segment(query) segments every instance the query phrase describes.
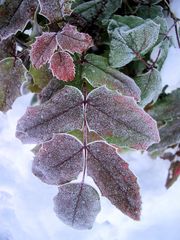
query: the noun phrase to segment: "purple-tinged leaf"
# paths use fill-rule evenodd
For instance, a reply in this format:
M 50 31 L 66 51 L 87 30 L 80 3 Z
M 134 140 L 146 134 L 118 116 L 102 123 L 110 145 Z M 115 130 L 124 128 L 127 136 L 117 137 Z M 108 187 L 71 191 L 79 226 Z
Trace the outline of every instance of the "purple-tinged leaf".
M 88 152 L 87 167 L 87 171 L 88 175 L 92 177 L 96 184 L 99 188 L 103 196 L 107 197 L 111 202 L 113 204 L 124 213 L 135 220 L 139 220 L 140 216 L 141 204 L 141 200 L 139 191 L 139 187 L 137 183 L 137 180 L 135 176 L 130 170 L 127 163 L 118 155 L 115 148 L 109 145 L 104 142 L 100 141 L 101 142 L 95 142 L 88 144 L 87 148 Z
M 144 150 L 154 142 L 159 142 L 159 135 L 156 122 L 142 109 L 137 105 L 133 98 L 120 95 L 117 91 L 112 91 L 103 86 L 91 91 L 87 98 L 87 119 L 90 129 L 95 131 L 101 136 L 105 138 L 109 142 L 121 146 L 125 146 Z
M 9 0 L 5 0 L 4 4 L 0 5 L 0 20 L 1 18 L 0 25 L 0 38 L 4 39 L 15 33 L 19 30 L 22 31 L 25 26 L 29 20 L 33 17 L 35 11 L 38 5 L 38 1 L 36 0 L 17 0 L 13 1 Z
M 56 52 L 51 58 L 50 63 L 50 67 L 52 71 L 53 75 L 54 76 L 58 78 L 60 80 L 66 81 L 70 81 L 74 80 L 75 74 L 75 67 L 73 62 L 73 58 L 71 57 L 69 53 L 60 51 L 62 52 Z
M 45 102 L 45 103 L 38 106 L 29 107 L 26 112 L 21 118 L 18 122 L 16 130 L 16 137 L 20 139 L 24 143 L 41 143 L 51 139 L 54 133 L 62 133 L 70 131 L 76 129 L 81 129 L 83 121 L 83 106 L 82 108 L 83 100 L 83 96 L 81 92 L 76 88 L 67 86 L 57 92 L 50 100 Z
M 42 146 L 36 155 L 33 162 L 32 168 L 33 174 L 39 178 L 44 182 L 48 184 L 53 184 L 58 185 L 66 183 L 76 179 L 83 168 L 83 147 L 82 143 L 72 136 L 67 134 L 58 134 L 54 135 L 53 139 L 49 141 L 42 144 Z
M 57 22 L 63 19 L 64 16 L 69 15 L 70 15 L 72 11 L 71 8 L 72 0 L 50 0 L 52 1 L 46 0 L 39 0 L 41 10 L 40 13 L 41 14 L 47 18 L 50 22 Z
M 58 32 L 57 37 L 57 41 L 60 47 L 65 51 L 67 51 L 71 53 L 75 53 L 76 52 L 81 54 L 83 52 L 87 50 L 91 47 L 93 46 L 93 41 L 90 35 L 85 33 L 79 33 L 81 32 L 77 31 L 77 27 L 69 24 L 66 24 L 62 30 L 61 32 Z
M 2 59 L 9 57 L 14 57 L 16 54 L 16 44 L 14 38 L 15 37 L 8 37 L 10 38 L 1 41 L 0 44 L 0 60 L 4 60 Z
M 178 178 L 180 175 L 180 161 L 175 161 L 177 162 L 172 162 L 170 166 L 168 176 L 166 182 L 166 188 L 167 188 L 171 187 Z
M 36 38 L 36 41 L 32 44 L 32 48 L 30 54 L 31 59 L 33 66 L 37 67 L 35 68 L 40 68 L 42 65 L 47 63 L 50 59 L 57 47 L 56 38 L 56 33 L 52 32 L 50 33 L 46 32 L 42 35 Z
M 10 110 L 13 103 L 18 96 L 20 96 L 20 88 L 23 81 L 25 81 L 25 74 L 27 70 L 25 68 L 20 59 L 11 57 L 9 58 L 3 59 L 0 63 L 0 111 L 6 112 L 6 111 Z
M 94 188 L 89 185 L 82 183 L 70 183 L 72 184 L 67 184 L 59 187 L 59 193 L 55 196 L 54 201 L 54 210 L 56 214 L 65 224 L 69 225 L 74 228 L 79 229 L 91 229 L 97 215 L 100 211 L 101 207 L 100 206 L 100 198 L 97 192 Z
M 139 88 L 136 84 L 133 79 L 121 72 L 117 70 L 110 67 L 106 58 L 93 54 L 89 54 L 85 56 L 85 62 L 83 65 L 82 77 L 86 78 L 89 83 L 94 87 L 98 87 L 104 85 L 106 85 L 109 89 L 113 90 L 117 90 L 123 94 L 124 95 L 130 96 L 135 98 L 136 100 L 140 100 L 140 96 L 141 92 Z

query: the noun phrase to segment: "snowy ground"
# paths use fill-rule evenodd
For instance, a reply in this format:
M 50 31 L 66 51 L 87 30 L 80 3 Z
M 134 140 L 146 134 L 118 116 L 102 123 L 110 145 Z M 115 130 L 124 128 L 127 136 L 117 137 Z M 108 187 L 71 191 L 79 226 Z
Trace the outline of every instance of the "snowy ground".
M 16 121 L 21 117 L 30 101 L 32 95 L 28 95 L 18 98 L 11 109 L 6 115 L 0 113 L 0 240 L 84 240 L 157 240 L 161 239 L 166 240 L 180 240 L 179 232 L 180 212 L 180 195 L 179 180 L 167 191 L 164 186 L 169 165 L 169 161 L 164 161 L 160 159 L 153 160 L 148 157 L 147 153 L 142 154 L 136 150 L 123 157 L 128 160 L 130 167 L 137 176 L 140 185 L 143 204 L 142 209 L 141 222 L 135 222 L 124 215 L 118 210 L 105 198 L 101 199 L 102 210 L 98 216 L 95 224 L 93 230 L 81 231 L 73 230 L 58 220 L 53 211 L 53 205 L 52 198 L 57 194 L 57 188 L 44 184 L 31 173 L 31 164 L 33 159 L 33 155 L 29 150 L 33 147 L 29 145 L 22 145 L 20 141 L 14 137 Z M 161 73 L 164 85 L 170 85 L 166 92 L 170 92 L 180 86 L 180 49 L 171 47 L 167 58 Z M 174 0 L 171 7 L 178 17 L 180 17 L 180 1 Z

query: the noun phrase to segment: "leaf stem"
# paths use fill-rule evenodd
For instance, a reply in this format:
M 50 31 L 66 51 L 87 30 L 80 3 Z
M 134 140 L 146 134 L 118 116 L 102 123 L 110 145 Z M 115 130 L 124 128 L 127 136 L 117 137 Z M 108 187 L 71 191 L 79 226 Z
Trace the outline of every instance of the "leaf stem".
M 87 86 L 86 82 L 83 82 L 83 90 L 84 100 L 83 107 L 84 109 L 83 113 L 84 117 L 83 124 L 83 143 L 84 147 L 83 152 L 84 161 L 83 166 L 83 173 L 82 182 L 83 184 L 85 179 L 87 167 L 87 139 L 88 131 L 87 120 L 86 115 L 87 99 Z

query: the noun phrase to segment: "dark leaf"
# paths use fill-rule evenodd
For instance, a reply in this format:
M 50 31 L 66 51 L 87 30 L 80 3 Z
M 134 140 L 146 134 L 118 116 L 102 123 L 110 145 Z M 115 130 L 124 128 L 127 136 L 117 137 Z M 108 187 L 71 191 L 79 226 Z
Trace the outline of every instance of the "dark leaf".
M 14 57 L 16 54 L 16 45 L 14 37 L 8 37 L 10 38 L 1 41 L 0 44 L 0 60 L 1 60 L 8 57 Z
M 0 20 L 1 18 L 0 25 L 0 38 L 6 38 L 13 34 L 15 34 L 19 29 L 21 32 L 29 20 L 33 17 L 35 11 L 38 5 L 38 1 L 36 0 L 17 0 L 13 1 L 9 0 L 6 0 L 3 5 L 0 5 Z
M 46 64 L 50 59 L 54 52 L 57 47 L 56 38 L 56 33 L 52 32 L 50 33 L 46 32 L 42 35 L 36 38 L 36 40 L 33 45 L 32 43 L 32 48 L 30 54 L 32 64 L 37 68 L 39 68 L 44 64 Z
M 87 119 L 90 129 L 96 131 L 100 135 L 105 138 L 108 142 L 116 144 L 120 146 L 126 146 L 131 147 L 137 149 L 142 149 L 144 150 L 154 142 L 159 142 L 159 135 L 156 122 L 146 113 L 136 103 L 133 98 L 120 95 L 117 91 L 113 91 L 109 90 L 105 87 L 99 87 L 90 93 L 87 98 L 88 103 L 87 106 Z
M 88 168 L 87 166 L 88 175 L 91 176 L 99 188 L 102 194 L 110 200 L 112 204 L 113 204 L 125 214 L 134 219 L 139 221 L 140 216 L 141 204 L 141 200 L 139 191 L 139 187 L 137 183 L 137 179 L 128 167 L 128 165 L 117 153 L 115 148 L 109 145 L 104 142 L 96 142 L 88 144 L 87 150 L 88 148 Z
M 166 188 L 167 188 L 171 187 L 178 178 L 180 174 L 180 161 L 178 161 L 171 163 L 171 167 L 170 165 L 168 176 L 166 182 Z
M 74 80 L 75 76 L 75 67 L 73 61 L 73 59 L 69 53 L 60 51 L 62 52 L 56 52 L 51 58 L 50 63 L 50 67 L 52 71 L 53 75 L 54 76 L 58 78 L 59 80 L 66 81 L 70 81 Z
M 6 111 L 10 110 L 13 103 L 18 96 L 20 96 L 20 89 L 21 85 L 25 79 L 25 74 L 27 70 L 25 68 L 20 59 L 11 57 L 0 61 L 0 111 L 6 112 Z
M 83 165 L 83 145 L 77 139 L 70 135 L 66 134 L 58 134 L 54 135 L 53 139 L 49 141 L 42 144 L 42 146 L 36 155 L 33 162 L 32 168 L 33 174 L 39 178 L 44 182 L 48 184 L 53 184 L 58 185 L 66 183 L 71 181 L 77 178 L 79 173 L 82 171 Z
M 81 129 L 83 120 L 83 106 L 82 108 L 83 100 L 83 96 L 81 92 L 76 88 L 67 86 L 57 92 L 52 98 L 39 106 L 29 107 L 26 112 L 21 118 L 18 122 L 16 130 L 16 137 L 20 139 L 24 143 L 40 143 L 51 139 L 54 133 L 61 133 L 70 131 L 76 129 Z
M 59 193 L 55 196 L 54 201 L 54 210 L 59 218 L 65 223 L 77 229 L 91 229 L 92 227 L 96 217 L 100 210 L 100 199 L 98 194 L 96 190 L 89 185 L 80 183 L 70 183 L 72 184 L 67 184 L 59 187 Z
M 86 78 L 93 87 L 98 87 L 104 85 L 106 85 L 109 89 L 116 90 L 120 91 L 122 94 L 127 95 L 133 97 L 137 100 L 140 100 L 140 90 L 136 84 L 135 83 L 133 79 L 119 71 L 110 67 L 106 58 L 93 54 L 87 54 L 85 58 L 85 63 L 83 64 L 83 68 L 82 77 Z
M 75 53 L 76 52 L 81 54 L 83 52 L 87 50 L 91 47 L 93 46 L 93 41 L 90 35 L 85 33 L 81 33 L 77 31 L 77 27 L 69 24 L 66 24 L 64 28 L 63 28 L 61 32 L 59 31 L 57 35 L 57 41 L 60 47 L 65 51 L 67 51 L 71 53 Z

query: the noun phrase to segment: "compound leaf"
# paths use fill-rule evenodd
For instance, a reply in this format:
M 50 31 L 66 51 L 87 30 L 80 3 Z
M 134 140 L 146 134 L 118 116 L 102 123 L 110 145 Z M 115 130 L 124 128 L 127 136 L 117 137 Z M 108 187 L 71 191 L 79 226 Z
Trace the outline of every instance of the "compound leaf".
M 118 155 L 115 148 L 101 141 L 102 142 L 95 142 L 88 144 L 87 148 L 88 152 L 88 158 L 87 163 L 88 165 L 87 170 L 88 175 L 91 176 L 99 188 L 103 196 L 107 197 L 113 204 L 125 214 L 134 219 L 139 221 L 140 214 L 141 200 L 139 191 L 139 187 L 137 183 L 136 177 L 134 175 L 130 170 L 127 163 Z
M 0 38 L 4 39 L 15 33 L 19 30 L 21 30 L 21 32 L 29 20 L 33 17 L 35 11 L 38 5 L 38 1 L 36 0 L 17 0 L 15 1 L 7 0 L 3 3 L 5 4 L 0 5 L 0 20 L 1 18 L 0 25 Z
M 156 122 L 146 113 L 136 103 L 133 98 L 120 95 L 117 91 L 112 91 L 107 89 L 107 88 L 103 86 L 94 90 L 88 95 L 87 100 L 87 119 L 90 129 L 96 131 L 99 135 L 103 137 L 109 142 L 120 146 L 124 146 L 131 147 L 137 149 L 146 149 L 150 145 L 155 142 L 159 142 L 159 135 Z
M 140 105 L 143 107 L 152 102 L 153 101 L 155 102 L 157 99 L 162 90 L 162 82 L 160 74 L 158 70 L 154 69 L 153 69 L 151 70 L 150 70 L 146 73 L 140 75 L 135 78 L 135 81 L 141 90 L 141 100 Z
M 42 144 L 42 146 L 36 155 L 33 162 L 32 168 L 33 174 L 39 178 L 44 182 L 48 184 L 53 184 L 58 185 L 66 183 L 71 181 L 77 178 L 79 173 L 82 171 L 83 165 L 83 156 L 82 152 L 83 146 L 77 139 L 70 135 L 66 134 L 58 134 L 54 135 L 53 139 L 49 141 Z
M 144 55 L 145 54 L 152 48 L 158 39 L 159 34 L 160 26 L 151 20 L 147 20 L 142 24 L 134 28 L 130 29 L 129 28 L 128 26 L 118 27 L 110 34 L 112 39 L 110 45 L 110 53 L 109 57 L 110 59 L 110 63 L 112 67 L 121 67 L 127 64 L 133 60 L 134 58 L 138 58 L 140 54 Z
M 26 112 L 17 123 L 16 133 L 16 137 L 20 139 L 24 143 L 41 143 L 51 139 L 54 133 L 62 133 L 70 131 L 76 129 L 81 129 L 83 121 L 83 109 L 82 105 L 83 101 L 83 96 L 81 92 L 76 88 L 68 86 L 66 86 L 60 90 L 49 100 L 39 106 L 29 107 Z
M 94 188 L 89 185 L 82 183 L 71 183 L 59 187 L 59 191 L 57 195 L 55 196 L 54 201 L 54 210 L 59 218 L 65 223 L 70 226 L 77 229 L 91 229 L 95 220 L 96 217 L 100 210 L 100 198 L 97 192 Z
M 54 53 L 50 60 L 50 67 L 52 71 L 53 75 L 54 76 L 58 78 L 60 80 L 66 81 L 70 81 L 74 80 L 75 76 L 75 68 L 72 57 L 71 57 L 69 53 L 60 51 L 61 52 L 58 52 Z
M 47 18 L 50 22 L 57 22 L 63 19 L 64 16 L 69 15 L 70 15 L 72 11 L 71 8 L 72 0 L 50 0 L 52 1 L 46 0 L 39 0 L 40 6 L 40 14 L 41 14 Z
M 0 111 L 6 112 L 10 109 L 13 103 L 18 96 L 20 96 L 20 88 L 23 81 L 25 81 L 25 75 L 26 71 L 27 71 L 22 63 L 22 61 L 18 58 L 9 57 L 0 61 Z
M 134 80 L 130 78 L 130 77 L 119 71 L 110 67 L 106 58 L 93 54 L 87 54 L 85 58 L 85 62 L 83 65 L 82 77 L 86 78 L 90 84 L 94 87 L 98 87 L 104 85 L 106 85 L 109 89 L 116 90 L 120 91 L 122 94 L 127 95 L 133 97 L 137 100 L 140 100 L 140 90 L 136 84 L 135 84 Z
M 33 45 L 32 43 L 32 48 L 30 53 L 31 61 L 34 67 L 39 68 L 44 64 L 46 64 L 50 59 L 54 52 L 57 47 L 56 38 L 56 33 L 52 32 L 48 33 L 49 32 L 46 32 L 41 35 L 42 36 L 37 37 Z
M 65 51 L 67 51 L 71 53 L 75 53 L 76 52 L 81 54 L 81 53 L 85 51 L 89 48 L 93 46 L 93 41 L 90 35 L 85 33 L 81 33 L 77 31 L 77 27 L 69 24 L 66 24 L 60 33 L 60 30 L 57 35 L 57 41 L 60 47 Z

